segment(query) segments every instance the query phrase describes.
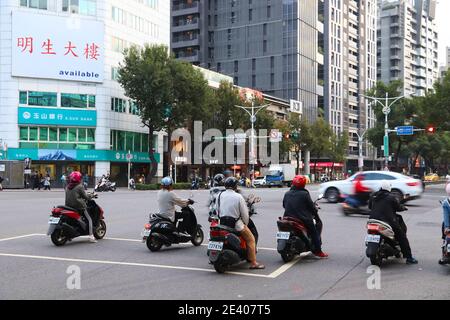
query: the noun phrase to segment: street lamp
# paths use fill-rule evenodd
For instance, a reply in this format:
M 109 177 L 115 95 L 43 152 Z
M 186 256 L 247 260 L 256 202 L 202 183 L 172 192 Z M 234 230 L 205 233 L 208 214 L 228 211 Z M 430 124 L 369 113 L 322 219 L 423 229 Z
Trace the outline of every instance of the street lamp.
M 359 150 L 358 161 L 358 165 L 359 171 L 363 171 L 364 167 L 363 148 L 363 140 L 365 135 L 367 131 L 367 129 L 363 131 L 364 132 L 360 135 L 357 131 L 356 134 L 358 137 L 358 144 Z
M 388 168 L 389 156 L 389 131 L 390 133 L 388 122 L 388 116 L 391 111 L 391 107 L 399 100 L 405 97 L 405 95 L 401 95 L 403 96 L 389 98 L 389 95 L 386 91 L 386 95 L 385 98 L 381 98 L 366 96 L 361 94 L 359 95 L 367 99 L 371 99 L 378 103 L 380 103 L 383 107 L 382 111 L 385 116 L 385 126 L 384 145 L 385 167 L 386 168 Z M 380 101 L 383 101 L 384 99 L 384 104 Z
M 255 147 L 254 140 L 255 136 L 254 135 L 254 124 L 256 121 L 256 116 L 259 111 L 270 106 L 270 104 L 265 105 L 261 106 L 254 106 L 254 98 L 250 101 L 252 102 L 252 106 L 250 107 L 238 106 L 236 105 L 234 106 L 242 109 L 248 113 L 250 117 L 251 126 L 250 147 L 251 153 L 250 151 L 251 159 L 249 158 L 250 163 L 251 161 L 253 175 L 251 181 L 253 186 L 254 177 L 255 173 L 254 170 L 255 154 L 254 145 Z

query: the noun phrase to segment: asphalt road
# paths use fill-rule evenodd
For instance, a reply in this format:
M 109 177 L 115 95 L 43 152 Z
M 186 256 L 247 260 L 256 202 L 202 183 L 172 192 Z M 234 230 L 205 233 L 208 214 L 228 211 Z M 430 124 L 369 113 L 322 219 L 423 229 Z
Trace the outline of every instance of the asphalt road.
M 323 236 L 324 250 L 330 254 L 329 259 L 319 260 L 306 256 L 285 265 L 276 251 L 276 218 L 282 215 L 281 200 L 286 189 L 260 189 L 253 191 L 263 199 L 257 206 L 258 214 L 254 217 L 260 236 L 258 260 L 266 264 L 266 270 L 249 270 L 246 264 L 237 267 L 230 273 L 219 275 L 208 262 L 205 246 L 175 245 L 152 254 L 140 240 L 140 233 L 149 213 L 156 209 L 156 192 L 119 190 L 114 193 L 99 194 L 98 203 L 104 208 L 108 229 L 106 238 L 94 244 L 88 243 L 85 238 L 78 238 L 62 247 L 55 247 L 46 235 L 50 207 L 63 203 L 64 195 L 62 191 L 0 191 L 0 299 L 218 299 L 418 299 L 450 299 L 449 281 L 450 268 L 437 265 L 441 250 L 440 228 L 442 212 L 438 200 L 444 197 L 443 186 L 428 186 L 422 198 L 408 204 L 410 210 L 403 215 L 408 227 L 408 234 L 414 254 L 419 261 L 419 265 L 406 265 L 403 260 L 388 260 L 381 268 L 381 288 L 369 290 L 367 286 L 369 261 L 365 256 L 365 229 L 366 217 L 357 216 L 347 217 L 342 215 L 339 205 L 329 204 L 322 200 L 320 214 L 324 224 Z M 206 245 L 208 239 L 207 202 L 208 190 L 193 191 L 198 220 L 204 227 Z M 67 273 L 69 266 L 78 266 L 81 273 L 81 289 L 68 289 L 67 282 L 72 273 Z M 190 197 L 191 191 L 179 191 L 180 196 Z M 317 197 L 317 186 L 311 186 L 312 196 Z

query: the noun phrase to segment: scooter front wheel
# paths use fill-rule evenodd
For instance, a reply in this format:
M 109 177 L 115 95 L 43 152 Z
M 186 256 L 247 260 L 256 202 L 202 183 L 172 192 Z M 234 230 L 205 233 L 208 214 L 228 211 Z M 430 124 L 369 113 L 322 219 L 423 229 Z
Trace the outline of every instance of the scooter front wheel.
M 51 235 L 51 240 L 55 246 L 63 246 L 67 241 L 68 240 L 66 236 L 63 235 L 63 231 L 60 229 L 56 229 Z
M 94 232 L 94 237 L 99 240 L 104 238 L 104 237 L 106 234 L 106 223 L 102 220 L 100 220 L 99 224 Z

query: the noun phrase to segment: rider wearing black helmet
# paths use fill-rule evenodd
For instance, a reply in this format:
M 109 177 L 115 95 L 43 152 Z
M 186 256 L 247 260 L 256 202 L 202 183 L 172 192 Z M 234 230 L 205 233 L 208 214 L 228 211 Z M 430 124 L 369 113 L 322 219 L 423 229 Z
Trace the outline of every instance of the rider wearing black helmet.
M 248 228 L 249 218 L 248 208 L 245 200 L 243 196 L 237 192 L 237 187 L 238 183 L 237 179 L 233 177 L 229 177 L 225 181 L 224 185 L 226 189 L 225 191 L 221 192 L 217 198 L 217 211 L 221 223 L 235 229 L 244 239 L 247 245 L 247 257 L 251 264 L 250 269 L 263 269 L 266 267 L 262 264 L 257 262 L 256 257 L 256 243 L 255 238 L 250 229 Z
M 209 208 L 209 214 L 211 215 L 215 215 L 216 211 L 216 199 L 219 194 L 224 191 L 225 191 L 224 183 L 225 179 L 225 177 L 223 174 L 219 173 L 214 176 L 213 181 L 213 186 L 210 190 L 210 195 L 208 204 Z

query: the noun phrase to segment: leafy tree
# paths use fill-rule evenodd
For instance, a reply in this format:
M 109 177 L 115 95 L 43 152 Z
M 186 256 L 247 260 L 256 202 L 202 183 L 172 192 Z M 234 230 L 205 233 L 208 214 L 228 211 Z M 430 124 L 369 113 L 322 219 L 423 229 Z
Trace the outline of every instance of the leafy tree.
M 190 64 L 176 60 L 173 55 L 169 54 L 169 49 L 163 45 L 146 45 L 142 48 L 133 46 L 125 51 L 124 62 L 119 65 L 119 82 L 125 90 L 125 94 L 136 102 L 139 110 L 142 124 L 149 129 L 149 155 L 151 162 L 151 170 L 147 178 L 148 182 L 155 176 L 157 169 L 157 164 L 152 146 L 154 145 L 154 131 L 169 130 L 179 126 L 183 126 L 188 122 L 200 117 L 205 114 L 200 111 L 204 106 L 204 102 L 208 95 L 208 86 L 200 71 L 193 68 Z
M 330 126 L 324 119 L 319 117 L 316 121 L 312 126 L 310 131 L 313 138 L 310 150 L 312 155 L 315 159 L 314 164 L 315 162 L 314 169 L 314 174 L 316 173 L 316 169 L 318 160 L 323 156 L 329 154 L 331 148 L 331 144 L 332 130 Z
M 339 135 L 333 132 L 331 138 L 331 143 L 329 153 L 330 160 L 331 160 L 333 164 L 331 170 L 332 176 L 334 172 L 334 163 L 338 163 L 343 162 L 347 159 L 346 158 L 349 142 L 349 135 L 347 131 L 345 131 L 340 134 Z

